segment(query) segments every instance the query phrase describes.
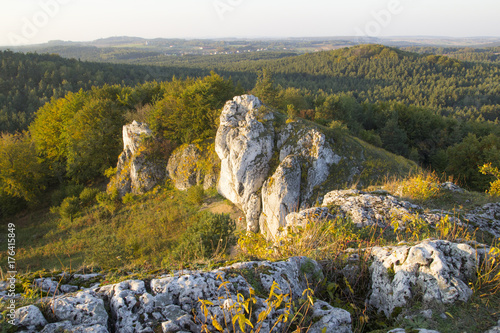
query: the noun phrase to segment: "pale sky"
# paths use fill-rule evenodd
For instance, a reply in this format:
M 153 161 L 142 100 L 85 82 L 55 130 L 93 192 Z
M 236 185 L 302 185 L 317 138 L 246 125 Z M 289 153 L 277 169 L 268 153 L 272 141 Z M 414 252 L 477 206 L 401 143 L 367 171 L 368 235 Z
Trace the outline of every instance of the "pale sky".
M 301 1 L 295 0 L 99 0 L 0 0 L 0 45 L 36 44 L 54 40 L 89 41 L 114 36 L 129 36 L 149 38 L 206 38 L 229 37 L 307 37 L 368 35 L 373 36 L 448 36 L 453 37 L 500 36 L 500 0 L 467 1 L 463 0 L 314 0 Z

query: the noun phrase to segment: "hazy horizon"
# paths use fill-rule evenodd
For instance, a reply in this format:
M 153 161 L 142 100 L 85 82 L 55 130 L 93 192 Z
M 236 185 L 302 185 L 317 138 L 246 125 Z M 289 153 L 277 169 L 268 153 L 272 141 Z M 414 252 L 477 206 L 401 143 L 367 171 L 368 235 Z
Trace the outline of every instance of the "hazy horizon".
M 334 37 L 363 36 L 367 37 L 476 38 L 500 37 L 500 26 L 495 22 L 500 11 L 500 2 L 492 0 L 482 0 L 480 4 L 472 4 L 463 0 L 442 0 L 438 3 L 428 0 L 358 0 L 347 3 L 338 1 L 314 0 L 306 4 L 295 0 L 266 2 L 262 0 L 185 0 L 181 2 L 152 0 L 137 1 L 129 0 L 101 2 L 96 0 L 81 1 L 75 0 L 29 0 L 21 2 L 8 1 L 0 15 L 0 27 L 4 33 L 0 35 L 0 45 L 5 46 L 40 44 L 55 40 L 85 42 L 104 38 L 127 36 L 149 39 L 160 38 L 203 39 L 243 38 L 256 39 Z

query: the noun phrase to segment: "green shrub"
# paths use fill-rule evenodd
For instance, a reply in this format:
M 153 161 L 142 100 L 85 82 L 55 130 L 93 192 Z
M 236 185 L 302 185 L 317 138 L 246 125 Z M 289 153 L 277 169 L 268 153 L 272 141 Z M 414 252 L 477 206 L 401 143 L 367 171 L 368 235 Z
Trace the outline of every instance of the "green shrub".
M 98 193 L 96 196 L 96 199 L 100 206 L 106 209 L 110 214 L 114 214 L 115 211 L 119 208 L 118 193 L 117 191 L 112 192 L 114 193 L 109 194 L 105 192 Z
M 235 223 L 228 214 L 215 214 L 204 212 L 199 214 L 198 221 L 194 224 L 187 228 L 181 237 L 178 246 L 174 249 L 173 254 L 174 258 L 181 260 L 209 258 L 222 253 L 230 246 L 234 245 L 236 241 L 234 234 L 236 227 Z
M 59 213 L 62 218 L 69 218 L 71 221 L 80 210 L 80 199 L 74 196 L 70 197 L 68 197 L 64 199 L 59 208 Z
M 191 203 L 197 205 L 198 205 L 202 204 L 205 196 L 204 190 L 202 186 L 201 185 L 197 185 L 192 187 L 188 189 L 187 194 L 187 200 Z
M 96 201 L 96 197 L 98 193 L 100 193 L 99 189 L 93 188 L 86 188 L 80 193 L 79 197 L 81 201 L 82 206 L 86 207 L 92 205 L 97 202 Z
M 65 198 L 72 197 L 79 197 L 80 193 L 84 190 L 84 186 L 82 185 L 65 185 L 58 189 L 53 192 L 51 196 L 51 200 L 52 206 L 60 206 Z
M 126 204 L 134 202 L 136 200 L 137 196 L 132 193 L 126 193 L 122 198 L 122 199 L 123 204 Z

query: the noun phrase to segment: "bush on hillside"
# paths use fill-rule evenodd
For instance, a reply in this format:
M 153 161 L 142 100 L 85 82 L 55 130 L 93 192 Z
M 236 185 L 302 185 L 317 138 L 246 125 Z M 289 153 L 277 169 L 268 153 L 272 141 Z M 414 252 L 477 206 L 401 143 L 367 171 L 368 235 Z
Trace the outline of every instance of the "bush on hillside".
M 180 260 L 205 259 L 224 253 L 227 248 L 237 243 L 234 234 L 236 227 L 235 223 L 228 214 L 215 214 L 204 212 L 198 216 L 198 222 L 188 227 L 180 239 L 178 246 L 174 249 L 173 254 L 174 258 Z

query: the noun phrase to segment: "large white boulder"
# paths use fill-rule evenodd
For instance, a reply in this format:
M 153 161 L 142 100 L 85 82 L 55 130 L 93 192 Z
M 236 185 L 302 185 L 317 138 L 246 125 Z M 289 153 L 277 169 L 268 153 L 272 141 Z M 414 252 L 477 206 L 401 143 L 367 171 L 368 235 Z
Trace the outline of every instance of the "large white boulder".
M 470 246 L 466 244 L 458 244 L 442 240 L 426 240 L 413 246 L 385 247 L 374 247 L 371 254 L 373 262 L 370 268 L 372 279 L 372 292 L 368 299 L 369 303 L 388 317 L 392 315 L 396 308 L 404 309 L 414 297 L 420 296 L 424 305 L 432 304 L 434 303 L 448 305 L 458 301 L 467 301 L 473 293 L 468 284 L 475 274 L 477 267 L 477 258 L 476 251 Z
M 258 225 L 261 207 L 259 197 L 257 193 L 266 179 L 269 169 L 269 162 L 272 158 L 274 145 L 274 129 L 271 121 L 274 117 L 272 113 L 261 114 L 259 110 L 261 103 L 258 98 L 250 95 L 237 96 L 231 101 L 227 102 L 220 116 L 220 125 L 217 132 L 215 147 L 216 152 L 221 160 L 221 171 L 218 186 L 219 193 L 241 208 L 246 213 L 247 229 L 254 232 L 258 232 Z
M 393 196 L 388 194 L 369 193 L 357 190 L 335 190 L 326 194 L 323 200 L 322 207 L 332 207 L 339 216 L 351 218 L 354 224 L 360 227 L 375 225 L 384 226 L 390 225 L 392 220 L 397 220 L 401 224 L 401 228 L 404 229 L 404 222 L 409 219 L 417 217 L 417 216 L 430 224 L 436 223 L 444 215 L 441 213 L 423 213 L 423 208 L 409 202 L 400 200 Z

